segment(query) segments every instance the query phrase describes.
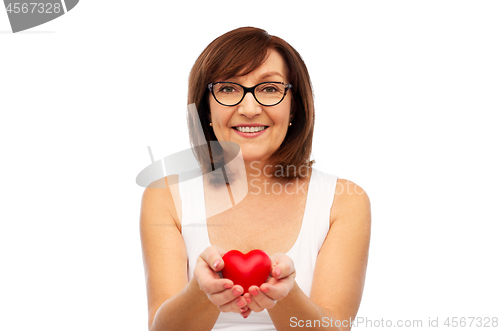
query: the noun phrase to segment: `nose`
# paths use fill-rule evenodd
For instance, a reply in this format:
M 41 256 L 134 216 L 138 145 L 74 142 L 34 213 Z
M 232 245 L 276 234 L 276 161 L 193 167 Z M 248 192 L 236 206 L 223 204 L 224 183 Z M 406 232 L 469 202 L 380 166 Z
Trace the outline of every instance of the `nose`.
M 256 100 L 252 94 L 252 93 L 247 92 L 243 100 L 238 106 L 238 113 L 246 116 L 249 118 L 251 118 L 261 113 L 262 111 L 262 107 Z

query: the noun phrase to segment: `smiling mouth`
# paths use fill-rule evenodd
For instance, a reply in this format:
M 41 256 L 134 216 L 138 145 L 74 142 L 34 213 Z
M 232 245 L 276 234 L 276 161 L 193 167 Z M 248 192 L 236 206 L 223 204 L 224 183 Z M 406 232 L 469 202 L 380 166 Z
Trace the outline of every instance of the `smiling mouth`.
M 240 132 L 249 133 L 260 132 L 269 127 L 267 126 L 260 126 L 256 127 L 231 127 L 234 129 Z

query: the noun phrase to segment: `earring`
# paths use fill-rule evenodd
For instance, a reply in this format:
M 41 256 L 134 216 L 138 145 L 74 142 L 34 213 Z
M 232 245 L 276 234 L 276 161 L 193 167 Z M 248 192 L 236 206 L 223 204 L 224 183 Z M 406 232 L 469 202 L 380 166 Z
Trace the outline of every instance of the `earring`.
M 290 126 L 293 124 L 290 122 L 289 125 Z
M 212 127 L 212 123 L 211 121 L 209 125 Z

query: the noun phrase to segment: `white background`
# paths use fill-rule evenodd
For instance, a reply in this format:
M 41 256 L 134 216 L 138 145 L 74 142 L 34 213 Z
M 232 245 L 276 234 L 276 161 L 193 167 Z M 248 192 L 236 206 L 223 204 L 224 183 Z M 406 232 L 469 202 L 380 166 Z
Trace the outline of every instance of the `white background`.
M 316 113 L 313 156 L 319 169 L 353 181 L 366 190 L 372 203 L 372 240 L 364 295 L 358 316 L 374 320 L 423 319 L 425 327 L 429 317 L 438 318 L 441 326 L 446 317 L 500 317 L 498 255 L 500 162 L 498 157 L 500 96 L 500 4 L 495 1 L 356 1 L 347 2 L 245 1 L 189 1 L 184 4 L 161 1 L 82 1 L 67 15 L 22 33 L 12 34 L 5 10 L 0 10 L 1 207 L 0 212 L 1 295 L 0 330 L 147 330 L 146 294 L 139 233 L 140 198 L 144 189 L 135 184 L 136 175 L 150 163 L 147 146 L 151 146 L 156 159 L 189 148 L 185 117 L 188 74 L 199 53 L 216 37 L 239 26 L 256 26 L 283 38 L 299 51 L 308 67 L 315 91 Z

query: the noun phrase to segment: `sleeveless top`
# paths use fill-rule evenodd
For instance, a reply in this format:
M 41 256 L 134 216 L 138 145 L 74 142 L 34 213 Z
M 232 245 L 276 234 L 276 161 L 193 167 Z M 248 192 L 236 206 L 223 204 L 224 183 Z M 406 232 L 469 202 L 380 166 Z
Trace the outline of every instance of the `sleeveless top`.
M 337 180 L 337 177 L 318 170 L 313 167 L 308 189 L 305 211 L 300 232 L 296 241 L 291 249 L 286 254 L 293 260 L 296 271 L 296 282 L 304 293 L 309 297 L 311 289 L 316 260 L 320 249 L 328 233 L 330 224 L 330 212 L 333 202 Z M 209 246 L 211 245 L 206 224 L 205 203 L 203 178 L 200 170 L 200 176 L 184 181 L 185 173 L 179 174 L 179 191 L 182 207 L 182 234 L 186 248 L 188 260 L 188 280 L 192 278 L 198 256 Z M 261 312 L 252 312 L 247 319 L 236 313 L 221 313 L 212 330 L 254 331 L 267 330 L 276 330 L 266 309 Z

